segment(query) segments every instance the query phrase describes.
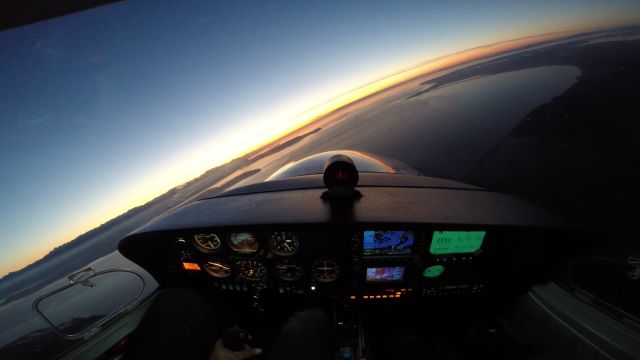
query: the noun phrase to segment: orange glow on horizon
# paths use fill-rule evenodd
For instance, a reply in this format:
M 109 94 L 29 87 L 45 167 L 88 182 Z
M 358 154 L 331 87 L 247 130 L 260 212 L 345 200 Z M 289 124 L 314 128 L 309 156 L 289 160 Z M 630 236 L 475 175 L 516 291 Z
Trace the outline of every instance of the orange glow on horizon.
M 194 179 L 208 170 L 267 146 L 317 120 L 366 98 L 417 78 L 449 68 L 514 50 L 520 47 L 561 38 L 575 33 L 575 31 L 534 36 L 487 45 L 433 59 L 393 74 L 331 99 L 286 121 L 246 131 L 240 131 L 222 138 L 217 138 L 213 145 L 206 144 L 172 161 L 176 166 L 163 168 L 149 174 L 134 188 L 129 188 L 127 192 L 118 194 L 110 206 L 104 206 L 112 210 L 94 217 L 93 225 L 98 223 L 98 219 L 103 219 L 101 223 L 117 216 L 132 208 L 143 204 L 172 188 Z M 216 154 L 215 158 L 211 158 L 209 154 Z
M 116 217 L 137 206 L 142 205 L 174 187 L 179 186 L 199 176 L 208 170 L 244 156 L 276 142 L 284 137 L 333 113 L 354 106 L 369 97 L 386 95 L 388 91 L 401 91 L 408 87 L 410 82 L 430 74 L 514 51 L 522 47 L 557 40 L 584 31 L 568 31 L 532 36 L 490 44 L 432 59 L 422 63 L 394 72 L 387 76 L 330 99 L 308 110 L 279 123 L 265 125 L 261 128 L 247 129 L 220 137 L 185 154 L 176 154 L 176 158 L 166 162 L 174 166 L 165 166 L 150 172 L 134 186 L 111 197 L 109 203 L 101 204 L 102 212 L 88 212 L 84 219 L 77 219 L 76 224 L 90 224 L 65 229 L 53 240 L 49 241 L 47 247 L 33 251 L 34 255 L 20 262 L 20 268 L 36 261 L 49 252 L 55 244 L 60 245 Z
M 369 96 L 416 78 L 473 61 L 511 51 L 524 46 L 562 38 L 576 33 L 575 31 L 532 36 L 483 46 L 461 52 L 440 57 L 396 73 L 365 85 L 352 91 L 334 98 L 295 117 L 283 125 L 273 129 L 262 135 L 256 144 L 228 158 L 225 162 L 237 157 L 242 156 L 274 142 L 292 132 L 301 128 L 326 115 Z

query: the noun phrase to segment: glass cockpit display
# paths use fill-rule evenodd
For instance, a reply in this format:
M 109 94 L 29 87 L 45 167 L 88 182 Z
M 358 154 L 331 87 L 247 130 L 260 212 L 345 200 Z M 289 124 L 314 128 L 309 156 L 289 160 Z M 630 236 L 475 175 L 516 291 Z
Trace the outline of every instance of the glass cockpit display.
M 257 252 L 258 248 L 258 241 L 255 234 L 244 232 L 239 233 L 231 233 L 229 239 L 229 245 L 231 249 L 238 253 L 248 254 Z
M 458 254 L 467 253 L 472 253 L 480 249 L 486 234 L 486 231 L 434 231 L 429 252 L 434 255 Z
M 405 267 L 374 267 L 366 269 L 366 282 L 375 282 L 398 281 L 402 281 L 404 276 Z
M 409 231 L 364 231 L 363 236 L 363 255 L 404 255 L 411 254 L 413 243 L 414 245 L 414 234 Z

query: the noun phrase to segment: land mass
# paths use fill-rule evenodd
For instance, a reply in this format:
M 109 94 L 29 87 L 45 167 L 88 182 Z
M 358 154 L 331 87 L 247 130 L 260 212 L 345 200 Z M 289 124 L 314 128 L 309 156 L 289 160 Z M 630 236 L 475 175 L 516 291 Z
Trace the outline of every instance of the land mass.
M 237 175 L 233 174 L 258 160 L 286 149 L 310 135 L 318 133 L 322 128 L 316 128 L 287 140 L 280 139 L 262 148 L 235 159 L 226 164 L 210 169 L 195 179 L 174 188 L 144 204 L 131 209 L 125 213 L 55 248 L 42 258 L 20 270 L 11 272 L 0 279 L 0 306 L 4 305 L 36 291 L 48 284 L 91 262 L 116 250 L 118 241 L 126 235 L 164 213 L 204 197 L 211 197 L 258 173 L 260 169 L 247 170 Z M 82 256 L 66 256 L 82 252 Z

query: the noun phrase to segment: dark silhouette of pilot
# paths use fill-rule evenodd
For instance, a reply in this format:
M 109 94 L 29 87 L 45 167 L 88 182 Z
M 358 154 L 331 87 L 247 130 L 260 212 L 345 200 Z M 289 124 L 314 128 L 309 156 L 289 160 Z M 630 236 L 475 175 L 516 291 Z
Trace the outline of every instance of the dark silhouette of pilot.
M 140 325 L 132 336 L 130 345 L 124 357 L 126 359 L 192 359 L 239 360 L 257 357 L 264 353 L 261 348 L 251 348 L 246 344 L 244 350 L 234 351 L 225 348 L 221 339 L 223 328 L 220 314 L 216 310 L 205 298 L 192 291 L 184 289 L 168 289 L 159 293 L 142 320 Z M 335 351 L 333 325 L 323 312 L 317 309 L 309 309 L 297 313 L 288 320 L 281 329 L 274 328 L 273 331 L 281 331 L 266 356 L 267 359 L 280 360 L 306 359 L 315 360 L 323 360 L 334 359 Z

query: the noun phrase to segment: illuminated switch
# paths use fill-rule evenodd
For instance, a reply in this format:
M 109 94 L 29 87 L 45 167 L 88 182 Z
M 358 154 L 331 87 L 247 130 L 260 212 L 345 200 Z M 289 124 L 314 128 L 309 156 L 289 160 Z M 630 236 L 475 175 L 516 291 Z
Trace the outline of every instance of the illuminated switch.
M 192 262 L 182 262 L 182 266 L 184 270 L 189 271 L 200 271 L 201 269 L 199 265 L 199 264 Z
M 388 295 L 382 295 L 382 298 L 386 298 L 384 299 L 388 298 Z
M 381 298 L 381 295 L 376 295 L 375 298 L 377 299 Z
M 369 299 L 369 296 L 364 295 L 363 298 L 364 299 Z

